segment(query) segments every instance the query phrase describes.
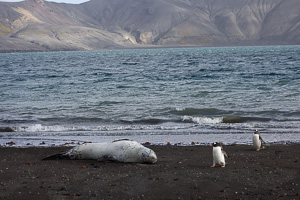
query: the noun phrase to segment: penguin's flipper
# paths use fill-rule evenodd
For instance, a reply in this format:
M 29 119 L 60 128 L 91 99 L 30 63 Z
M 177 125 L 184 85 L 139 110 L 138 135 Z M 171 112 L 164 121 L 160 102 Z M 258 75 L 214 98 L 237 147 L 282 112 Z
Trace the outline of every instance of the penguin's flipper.
M 52 155 L 44 158 L 41 160 L 55 160 L 66 159 L 70 159 L 70 157 L 68 155 L 64 154 L 54 154 L 56 155 Z
M 224 157 L 225 155 L 228 159 L 229 157 L 225 151 L 224 151 L 222 147 L 222 152 L 224 155 Z
M 222 146 L 221 149 L 221 150 L 225 157 L 226 156 L 228 158 L 229 158 L 226 152 L 226 150 L 225 152 Z
M 260 133 L 257 131 L 257 132 L 259 136 L 259 141 L 260 139 L 263 143 L 264 142 Z
M 259 140 L 263 142 L 264 142 L 264 141 L 260 135 L 259 136 Z

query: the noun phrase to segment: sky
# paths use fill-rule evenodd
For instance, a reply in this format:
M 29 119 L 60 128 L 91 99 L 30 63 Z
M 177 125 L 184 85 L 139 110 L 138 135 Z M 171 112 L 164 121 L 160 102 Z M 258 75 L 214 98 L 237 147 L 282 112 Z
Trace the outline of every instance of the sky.
M 89 1 L 90 0 L 45 0 L 50 2 L 65 3 L 78 4 Z M 23 0 L 0 0 L 0 2 L 20 2 Z

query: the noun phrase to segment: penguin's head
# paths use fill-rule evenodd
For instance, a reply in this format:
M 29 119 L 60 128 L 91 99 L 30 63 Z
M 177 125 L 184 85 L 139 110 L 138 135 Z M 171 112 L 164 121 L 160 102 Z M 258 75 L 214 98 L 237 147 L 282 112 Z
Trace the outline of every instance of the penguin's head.
M 258 134 L 260 132 L 256 129 L 257 130 L 253 131 L 254 134 Z
M 223 143 L 219 142 L 215 142 L 213 143 L 209 146 L 215 147 L 222 146 Z

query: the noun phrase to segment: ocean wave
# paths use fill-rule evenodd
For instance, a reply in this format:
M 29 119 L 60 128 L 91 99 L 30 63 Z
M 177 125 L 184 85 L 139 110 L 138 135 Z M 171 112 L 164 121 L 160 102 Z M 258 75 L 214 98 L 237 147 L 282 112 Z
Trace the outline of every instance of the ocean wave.
M 10 127 L 0 127 L 0 132 L 14 132 L 14 129 Z
M 213 124 L 218 124 L 222 123 L 229 124 L 237 123 L 256 122 L 268 122 L 272 120 L 271 118 L 253 117 L 230 116 L 212 117 L 206 116 L 184 116 L 183 119 L 184 122 L 190 122 L 200 124 L 204 124 L 202 125 L 208 124 L 206 125 Z
M 188 116 L 184 116 L 183 119 L 184 122 L 192 122 L 194 123 L 207 125 L 210 124 L 217 124 L 222 123 L 223 119 L 223 117 L 198 117 Z
M 158 130 L 189 130 L 194 128 L 199 129 L 198 126 L 216 130 L 220 129 L 259 128 L 289 128 L 293 129 L 299 127 L 299 119 L 276 119 L 259 117 L 227 116 L 190 116 L 187 115 L 179 117 L 161 118 L 156 118 L 124 119 L 108 120 L 89 118 L 89 120 L 85 119 L 69 120 L 71 119 L 59 120 L 46 120 L 35 123 L 21 123 L 12 125 L 3 123 L 0 128 L 0 132 L 71 132 L 92 132 L 97 131 L 101 132 L 110 131 L 120 131 L 135 130 L 133 131 L 151 130 L 154 132 Z
M 146 118 L 131 120 L 124 120 L 116 121 L 116 123 L 105 123 L 101 120 L 102 121 L 101 125 L 96 125 L 100 122 L 97 120 L 93 120 L 86 123 L 78 123 L 75 125 L 73 120 L 73 123 L 60 123 L 52 126 L 53 122 L 51 119 L 51 125 L 47 125 L 39 123 L 27 124 L 22 124 L 15 126 L 8 126 L 0 127 L 0 132 L 53 132 L 84 131 L 95 131 L 136 130 L 173 130 L 191 128 L 189 127 L 197 125 L 212 126 L 216 126 L 220 124 L 245 123 L 251 121 L 258 121 L 263 122 L 271 120 L 267 118 L 243 117 L 233 116 L 219 117 L 215 117 L 189 116 L 186 115 L 181 118 L 175 119 Z M 70 122 L 69 120 L 66 121 Z
M 120 120 L 121 123 L 128 124 L 138 124 L 151 125 L 155 125 L 171 122 L 175 123 L 182 122 L 182 120 L 178 119 L 169 119 L 153 118 L 140 118 L 142 119 L 132 120 Z
M 224 116 L 222 122 L 225 123 L 241 123 L 257 121 L 260 122 L 267 122 L 272 120 L 271 118 L 255 117 L 248 117 L 232 116 Z
M 185 115 L 189 116 L 193 115 L 193 116 L 197 115 L 206 116 L 221 115 L 230 114 L 226 111 L 214 108 L 204 108 L 200 109 L 196 108 L 176 108 L 175 110 L 171 110 L 170 113 L 173 114 L 177 115 L 181 115 L 185 116 Z
M 93 125 L 83 125 L 79 126 L 65 125 L 67 126 L 61 125 L 48 125 L 36 124 L 24 126 L 6 127 L 4 127 L 0 128 L 0 132 L 61 132 L 59 133 L 66 132 L 94 132 L 98 131 L 102 132 L 109 131 L 126 131 L 131 130 L 135 131 L 148 130 L 172 130 L 185 129 L 189 127 L 190 127 L 190 125 L 180 124 L 176 124 L 178 125 L 171 123 L 173 124 L 167 125 L 152 125 L 148 124 L 138 125 L 139 124 L 123 125 L 118 124 L 112 125 L 103 125 L 99 126 Z
M 160 124 L 165 122 L 167 121 L 162 119 L 156 118 L 148 118 L 150 119 L 146 119 L 132 120 L 119 120 L 123 123 L 128 124 Z

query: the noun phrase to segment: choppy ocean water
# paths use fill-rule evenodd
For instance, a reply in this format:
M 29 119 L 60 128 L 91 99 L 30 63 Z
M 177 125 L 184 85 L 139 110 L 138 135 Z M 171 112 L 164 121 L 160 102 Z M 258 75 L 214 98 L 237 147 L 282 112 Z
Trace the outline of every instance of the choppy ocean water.
M 109 50 L 95 51 L 0 54 L 0 146 L 12 142 L 19 146 L 34 145 L 57 145 L 74 142 L 99 142 L 125 138 L 156 144 L 166 144 L 166 143 L 187 145 L 194 144 L 206 144 L 217 141 L 227 144 L 239 143 L 244 144 L 250 143 L 253 130 L 259 129 L 267 143 L 275 143 L 300 142 L 300 46 L 272 46 L 268 47 L 243 47 L 197 48 L 146 49 L 130 50 Z

